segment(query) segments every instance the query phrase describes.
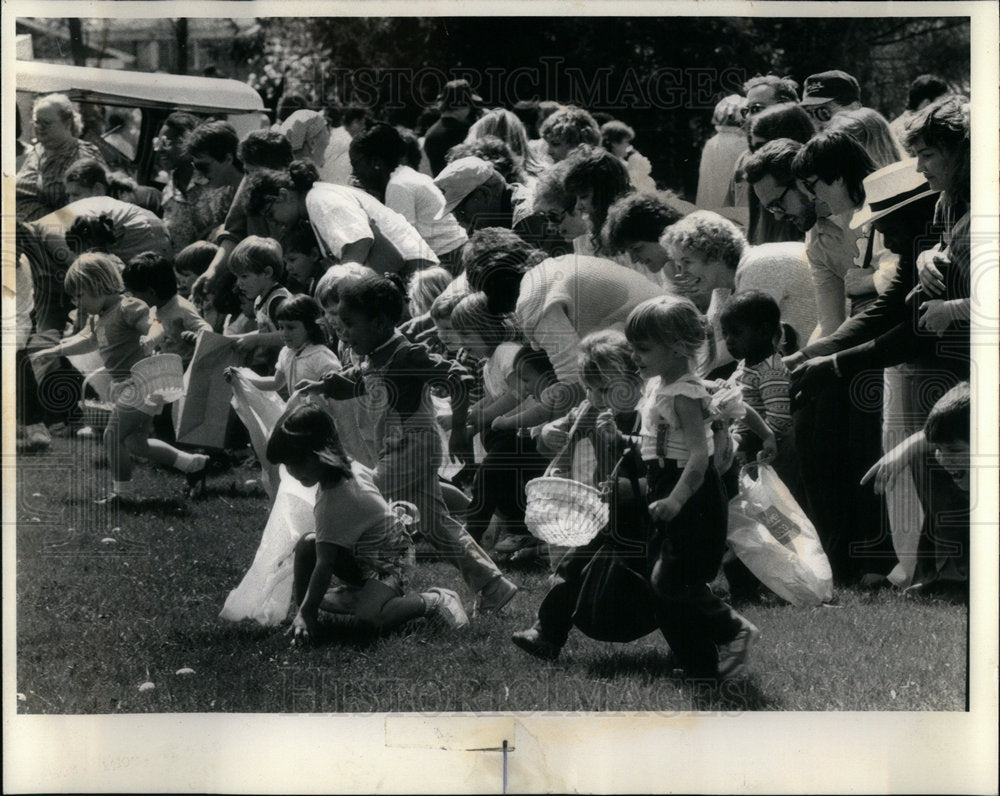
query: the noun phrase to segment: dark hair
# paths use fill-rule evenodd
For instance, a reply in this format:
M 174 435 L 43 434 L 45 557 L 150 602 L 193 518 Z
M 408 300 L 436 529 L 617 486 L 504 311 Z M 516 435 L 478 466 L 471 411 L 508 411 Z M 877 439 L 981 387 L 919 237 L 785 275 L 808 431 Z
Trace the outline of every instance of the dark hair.
M 340 307 L 346 306 L 356 310 L 371 318 L 385 317 L 395 326 L 403 316 L 406 300 L 406 292 L 405 285 L 398 274 L 386 273 L 381 275 L 373 274 L 350 281 L 339 290 Z
M 945 191 L 953 201 L 968 202 L 970 194 L 970 113 L 968 98 L 948 93 L 918 112 L 906 124 L 903 139 L 904 147 L 913 154 L 918 140 L 927 146 L 933 146 L 960 157 L 959 164 Z
M 163 127 L 167 128 L 171 133 L 178 136 L 187 134 L 196 128 L 202 122 L 199 118 L 190 113 L 182 111 L 175 111 L 169 115 L 163 123 Z
M 136 255 L 126 264 L 122 274 L 123 283 L 128 290 L 134 292 L 141 292 L 152 291 L 158 302 L 163 303 L 177 294 L 177 283 L 173 267 L 168 259 L 162 255 L 152 251 L 147 251 Z
M 924 434 L 927 441 L 933 445 L 944 444 L 957 441 L 969 442 L 970 438 L 971 398 L 969 382 L 961 382 L 945 393 L 933 406 L 924 424 Z
M 238 135 L 232 125 L 226 122 L 218 121 L 210 121 L 200 125 L 192 131 L 186 142 L 186 153 L 190 157 L 200 154 L 205 154 L 217 161 L 224 161 L 227 155 L 231 156 L 234 164 L 239 166 L 237 154 L 239 143 Z
M 799 142 L 785 138 L 770 141 L 753 153 L 749 155 L 744 163 L 744 174 L 749 183 L 756 183 L 765 176 L 771 176 L 777 184 L 784 186 L 793 182 L 795 178 L 792 169 L 792 163 L 803 145 Z
M 294 160 L 285 171 L 272 170 L 268 169 L 252 173 L 248 177 L 248 189 L 247 210 L 250 215 L 260 215 L 266 206 L 283 188 L 303 195 L 309 191 L 318 179 L 318 171 L 313 163 L 303 160 Z
M 263 274 L 266 269 L 271 269 L 272 277 L 276 282 L 280 282 L 284 272 L 282 247 L 275 239 L 252 235 L 243 239 L 230 253 L 228 262 L 230 270 L 236 275 L 246 272 L 257 274 Z
M 322 314 L 322 310 L 314 298 L 305 294 L 297 294 L 287 298 L 279 304 L 275 314 L 275 321 L 300 321 L 305 328 L 309 342 L 314 343 L 322 343 L 325 339 L 324 333 L 318 322 Z
M 949 93 L 950 89 L 944 79 L 932 74 L 923 74 L 914 79 L 911 83 L 908 92 L 906 110 L 916 111 L 921 103 L 928 100 L 932 101 L 945 94 Z
M 341 124 L 345 126 L 360 120 L 368 120 L 371 116 L 371 112 L 369 108 L 359 105 L 348 105 L 343 110 L 341 116 Z
M 97 184 L 102 184 L 107 188 L 109 184 L 108 173 L 104 165 L 95 159 L 86 158 L 73 162 L 66 170 L 63 177 L 64 182 L 77 182 L 88 189 Z
M 377 161 L 383 163 L 390 171 L 398 165 L 406 153 L 406 146 L 398 130 L 393 126 L 383 122 L 378 122 L 360 133 L 352 139 L 349 148 L 349 154 L 352 160 L 356 158 L 362 158 L 369 161 Z
M 540 349 L 535 349 L 527 345 L 523 345 L 517 352 L 512 362 L 512 368 L 515 373 L 521 368 L 526 367 L 534 371 L 537 375 L 555 377 L 555 371 L 550 359 L 545 351 Z
M 607 216 L 602 231 L 602 241 L 604 249 L 610 253 L 624 252 L 630 246 L 639 242 L 658 242 L 665 229 L 682 218 L 682 214 L 661 198 L 664 194 L 631 193 L 620 198 L 608 209 Z
M 292 147 L 286 136 L 277 130 L 269 129 L 253 130 L 238 144 L 237 155 L 240 161 L 249 166 L 281 170 L 287 168 L 293 159 Z
M 425 135 L 428 130 L 441 118 L 441 113 L 439 109 L 435 107 L 427 107 L 422 110 L 418 116 L 415 129 L 421 135 Z
M 581 108 L 571 105 L 561 107 L 546 118 L 540 125 L 540 135 L 548 142 L 573 146 L 584 143 L 596 146 L 600 144 L 601 137 L 600 128 L 590 113 Z
M 276 111 L 276 121 L 279 123 L 283 122 L 297 110 L 308 109 L 309 105 L 305 97 L 301 95 L 293 93 L 284 94 L 278 101 Z
M 767 85 L 773 89 L 777 103 L 797 103 L 799 99 L 797 82 L 787 77 L 781 77 L 774 75 L 758 75 L 747 80 L 743 85 L 744 95 L 752 89 L 760 85 Z
M 70 249 L 77 253 L 92 251 L 105 251 L 114 244 L 117 236 L 113 219 L 107 212 L 99 215 L 92 215 L 78 216 L 71 224 L 65 235 L 66 242 Z
M 492 135 L 484 135 L 473 140 L 457 144 L 449 149 L 445 157 L 447 163 L 466 157 L 478 157 L 492 164 L 497 173 L 508 183 L 525 183 L 525 175 L 516 163 L 509 145 L 499 137 Z
M 311 226 L 301 223 L 284 235 L 281 242 L 283 251 L 286 255 L 289 253 L 296 253 L 309 255 L 320 249 L 319 243 Z
M 405 127 L 397 126 L 397 130 L 399 133 L 404 145 L 404 153 L 402 162 L 415 170 L 419 170 L 422 160 L 422 151 L 419 139 L 413 131 Z
M 512 231 L 504 228 L 492 227 L 477 230 L 470 238 L 463 252 L 462 263 L 471 290 L 486 292 L 490 312 L 503 313 L 514 311 L 522 277 L 533 266 L 546 259 L 547 255 L 529 244 Z
M 452 326 L 460 334 L 474 332 L 487 345 L 494 349 L 502 343 L 513 341 L 517 335 L 517 329 L 510 314 L 496 314 L 489 311 L 486 293 L 478 292 L 464 296 L 454 308 L 450 317 Z
M 326 468 L 328 481 L 334 484 L 353 477 L 350 458 L 344 451 L 332 417 L 313 403 L 299 403 L 288 409 L 277 422 L 267 443 L 266 458 L 273 464 L 293 464 L 304 461 L 311 455 L 317 456 Z
M 195 241 L 182 249 L 175 257 L 173 267 L 174 271 L 181 273 L 192 273 L 196 275 L 204 274 L 219 251 L 219 246 L 207 241 Z
M 733 294 L 725 303 L 719 315 L 720 328 L 748 327 L 767 333 L 772 338 L 781 334 L 781 322 L 780 309 L 776 301 L 769 295 L 759 290 L 750 290 Z
M 801 180 L 815 175 L 828 184 L 842 177 L 849 196 L 856 207 L 865 201 L 864 178 L 876 170 L 876 166 L 863 146 L 848 133 L 840 131 L 819 133 L 808 141 L 796 155 L 792 164 L 793 174 Z
M 605 149 L 610 149 L 612 145 L 627 141 L 632 141 L 635 137 L 635 130 L 622 121 L 615 119 L 611 119 L 601 125 L 602 145 Z
M 532 100 L 520 100 L 513 106 L 512 111 L 524 124 L 529 139 L 534 139 L 538 138 L 539 109 L 539 102 Z
M 752 118 L 750 125 L 750 136 L 762 138 L 766 142 L 784 138 L 793 140 L 805 144 L 816 132 L 812 121 L 808 113 L 795 103 L 781 103 L 766 108 Z
M 590 213 L 591 231 L 591 239 L 596 249 L 600 251 L 600 235 L 610 206 L 619 198 L 633 191 L 627 168 L 622 161 L 605 149 L 582 144 L 573 150 L 566 158 L 568 165 L 564 181 L 565 191 L 576 198 L 590 193 L 592 209 Z

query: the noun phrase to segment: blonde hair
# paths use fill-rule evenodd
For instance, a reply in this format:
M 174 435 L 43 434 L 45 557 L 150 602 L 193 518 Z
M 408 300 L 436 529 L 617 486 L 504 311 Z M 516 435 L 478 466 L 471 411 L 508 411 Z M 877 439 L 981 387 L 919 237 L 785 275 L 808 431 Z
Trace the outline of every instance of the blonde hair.
M 435 266 L 417 271 L 412 276 L 408 285 L 408 299 L 411 305 L 411 312 L 414 317 L 427 313 L 434 301 L 452 281 L 453 277 L 451 273 L 441 266 Z
M 863 107 L 855 110 L 838 112 L 831 120 L 825 132 L 842 131 L 853 137 L 865 150 L 878 169 L 902 160 L 903 152 L 893 135 L 886 119 L 874 109 Z
M 518 116 L 507 109 L 494 109 L 486 113 L 471 126 L 465 140 L 466 144 L 490 136 L 495 136 L 508 145 L 518 165 L 531 175 L 536 175 L 544 169 L 544 165 L 538 160 L 530 148 L 526 128 Z
M 715 343 L 714 332 L 709 321 L 688 298 L 671 295 L 663 295 L 644 301 L 633 309 L 626 322 L 625 335 L 630 343 L 649 341 L 666 347 L 678 349 L 696 367 L 715 359 Z M 707 343 L 707 357 L 703 356 Z
M 693 251 L 708 260 L 721 262 L 732 271 L 736 269 L 746 250 L 748 245 L 745 235 L 733 222 L 712 211 L 698 210 L 687 215 L 665 229 L 659 240 L 659 244 L 666 249 L 672 246 Z
M 624 333 L 611 329 L 605 329 L 586 335 L 579 343 L 578 361 L 584 382 L 608 384 L 637 383 L 642 381 L 631 347 Z
M 339 301 L 339 289 L 342 282 L 346 279 L 359 279 L 375 273 L 371 268 L 355 262 L 346 262 L 331 266 L 319 279 L 314 290 L 314 296 L 322 307 L 326 307 Z
M 77 257 L 68 270 L 64 279 L 64 290 L 68 296 L 77 296 L 85 292 L 94 295 L 104 296 L 124 293 L 125 289 L 121 274 L 124 268 L 123 262 L 115 255 L 98 252 L 87 252 Z
M 83 121 L 81 115 L 68 97 L 60 92 L 41 97 L 34 102 L 32 116 L 42 107 L 53 106 L 58 109 L 60 117 L 69 127 L 74 137 L 79 137 L 83 129 Z

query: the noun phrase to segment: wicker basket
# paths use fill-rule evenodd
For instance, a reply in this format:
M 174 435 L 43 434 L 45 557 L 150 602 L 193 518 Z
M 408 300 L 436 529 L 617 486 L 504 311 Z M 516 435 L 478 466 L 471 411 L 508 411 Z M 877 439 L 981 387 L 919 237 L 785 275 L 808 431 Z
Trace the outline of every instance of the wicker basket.
M 526 484 L 526 500 L 525 523 L 532 534 L 548 544 L 570 547 L 576 547 L 589 543 L 609 521 L 609 508 L 596 488 L 571 479 L 546 475 L 532 480 Z
M 176 354 L 157 354 L 138 361 L 131 369 L 131 373 L 141 395 L 168 403 L 178 400 L 184 393 L 183 379 L 184 373 L 181 357 Z

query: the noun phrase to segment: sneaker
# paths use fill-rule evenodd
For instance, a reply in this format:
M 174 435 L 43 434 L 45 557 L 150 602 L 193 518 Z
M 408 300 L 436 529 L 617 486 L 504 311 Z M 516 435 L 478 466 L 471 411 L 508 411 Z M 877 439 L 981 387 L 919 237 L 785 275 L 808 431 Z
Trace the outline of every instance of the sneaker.
M 538 658 L 549 661 L 557 660 L 561 650 L 561 646 L 543 637 L 536 626 L 526 630 L 513 633 L 510 640 L 518 647 L 528 653 Z
M 732 641 L 718 647 L 718 659 L 717 672 L 719 679 L 724 680 L 733 678 L 743 673 L 747 664 L 751 647 L 760 635 L 760 631 L 750 621 L 744 620 L 744 624 Z
M 98 436 L 97 431 L 91 426 L 87 425 L 82 427 L 75 433 L 78 438 L 94 438 Z
M 428 603 L 428 615 L 438 618 L 451 629 L 461 629 L 468 626 L 469 620 L 457 593 L 451 590 L 438 588 L 430 588 L 424 595 L 434 597 Z
M 499 612 L 517 593 L 519 587 L 501 575 L 495 578 L 480 591 L 475 604 L 474 613 Z
M 28 425 L 25 429 L 25 436 L 23 442 L 24 450 L 37 451 L 48 449 L 53 441 L 49 429 L 42 423 L 36 424 Z

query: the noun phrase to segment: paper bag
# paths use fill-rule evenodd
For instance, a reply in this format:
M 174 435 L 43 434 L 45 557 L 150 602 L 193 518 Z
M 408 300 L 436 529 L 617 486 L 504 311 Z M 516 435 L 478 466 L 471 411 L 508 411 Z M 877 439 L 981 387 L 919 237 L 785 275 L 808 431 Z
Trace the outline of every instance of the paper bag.
M 200 334 L 192 360 L 184 376 L 185 395 L 174 406 L 174 420 L 177 443 L 208 448 L 222 449 L 224 445 L 232 395 L 231 389 L 224 376 L 226 367 L 241 365 L 241 357 L 233 346 L 233 338 L 206 331 Z

